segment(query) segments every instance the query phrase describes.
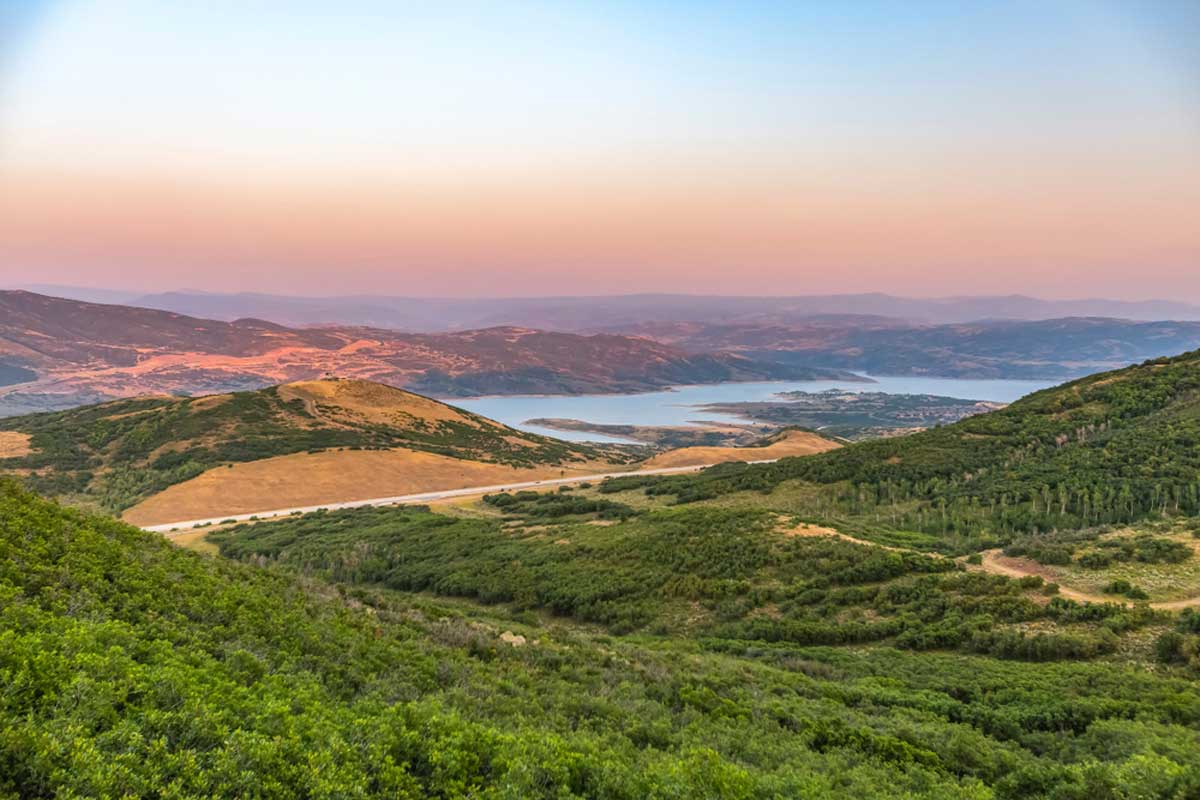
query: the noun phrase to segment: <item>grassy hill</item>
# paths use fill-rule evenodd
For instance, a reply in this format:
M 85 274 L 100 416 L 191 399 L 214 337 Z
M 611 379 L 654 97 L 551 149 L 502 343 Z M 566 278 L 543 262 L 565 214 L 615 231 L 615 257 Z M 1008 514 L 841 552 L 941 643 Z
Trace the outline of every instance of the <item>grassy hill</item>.
M 1143 639 L 1175 624 L 1155 614 L 1032 600 L 1043 591 L 1031 584 L 962 572 L 949 562 L 816 536 L 783 536 L 766 517 L 699 509 L 655 512 L 609 526 L 589 525 L 586 515 L 556 522 L 447 517 L 420 509 L 380 509 L 317 515 L 223 532 L 223 552 L 268 568 L 190 553 L 118 522 L 61 508 L 0 482 L 0 797 L 115 796 L 667 798 L 861 797 L 960 798 L 1183 798 L 1200 791 L 1200 689 L 1181 672 L 1138 665 Z M 980 616 L 992 621 L 956 645 L 938 638 Z
M 222 465 L 253 462 L 280 456 L 344 449 L 356 452 L 401 449 L 467 461 L 521 468 L 605 460 L 620 457 L 610 451 L 518 431 L 490 420 L 402 390 L 364 381 L 329 379 L 288 384 L 263 390 L 192 398 L 157 397 L 118 401 L 72 410 L 0 419 L 0 431 L 28 435 L 25 454 L 0 459 L 0 469 L 21 471 L 32 488 L 46 494 L 94 504 L 106 511 L 120 511 L 160 491 Z
M 695 476 L 660 479 L 639 478 L 619 479 L 606 488 L 613 492 L 643 486 L 652 494 L 672 496 L 680 502 L 717 499 L 748 491 L 769 494 L 761 503 L 788 506 L 789 497 L 811 514 L 873 531 L 918 532 L 909 543 L 961 552 L 1009 542 L 1017 536 L 1125 523 L 1166 516 L 1200 514 L 1200 350 L 1092 376 L 1031 395 L 1003 409 L 909 436 L 863 442 L 817 456 L 757 466 L 726 465 Z

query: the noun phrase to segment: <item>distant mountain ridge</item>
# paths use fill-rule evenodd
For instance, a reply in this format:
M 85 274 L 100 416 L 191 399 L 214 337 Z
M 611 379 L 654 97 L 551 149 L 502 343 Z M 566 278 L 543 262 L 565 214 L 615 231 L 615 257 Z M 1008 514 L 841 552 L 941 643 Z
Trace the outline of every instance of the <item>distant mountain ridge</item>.
M 261 317 L 289 325 L 354 324 L 427 332 L 510 325 L 578 332 L 657 322 L 682 322 L 788 324 L 818 316 L 839 315 L 887 317 L 932 324 L 964 323 L 990 319 L 1039 320 L 1066 317 L 1108 317 L 1144 321 L 1167 320 L 1200 320 L 1200 304 L 1163 300 L 1131 301 L 1101 299 L 1049 300 L 1020 295 L 915 298 L 879 293 L 785 296 L 724 296 L 676 294 L 640 294 L 605 296 L 486 298 L 442 298 L 367 296 L 302 297 L 256 293 L 211 293 L 185 290 L 150 294 L 53 286 L 28 288 L 47 294 L 88 301 L 117 302 L 226 321 L 244 317 Z
M 791 325 L 655 323 L 628 329 L 633 333 L 696 352 L 717 350 L 738 353 L 760 360 L 776 360 L 799 366 L 818 364 L 876 375 L 1051 380 L 1077 377 L 1200 347 L 1200 322 L 1184 321 L 1142 322 L 1098 317 L 1074 317 L 1039 321 L 987 321 L 941 325 L 917 325 L 876 318 L 835 318 Z
M 141 394 L 203 394 L 243 390 L 331 375 L 376 381 L 443 398 L 497 394 L 590 394 L 653 391 L 674 385 L 767 380 L 863 380 L 854 373 L 901 376 L 1062 380 L 1200 347 L 1200 321 L 1137 322 L 1098 316 L 1034 321 L 1002 320 L 934 325 L 875 315 L 823 312 L 792 323 L 684 321 L 642 316 L 642 321 L 586 333 L 507 326 L 434 333 L 410 333 L 364 325 L 293 327 L 239 313 L 232 321 L 206 319 L 157 309 L 82 302 L 21 291 L 0 291 L 0 416 L 66 408 Z M 654 310 L 652 298 L 644 298 L 646 315 Z M 678 315 L 699 313 L 680 306 Z
M 585 335 L 506 327 L 438 334 L 410 334 L 370 327 L 293 328 L 248 317 L 231 322 L 203 319 L 160 310 L 82 302 L 15 291 L 0 293 L 0 363 L 14 384 L 0 389 L 0 415 L 48 410 L 143 394 L 202 394 L 251 389 L 330 375 L 360 378 L 442 396 L 518 393 L 600 393 L 649 391 L 677 384 L 748 380 L 826 378 L 856 379 L 845 371 L 799 367 L 727 353 L 696 354 L 646 339 L 617 334 Z

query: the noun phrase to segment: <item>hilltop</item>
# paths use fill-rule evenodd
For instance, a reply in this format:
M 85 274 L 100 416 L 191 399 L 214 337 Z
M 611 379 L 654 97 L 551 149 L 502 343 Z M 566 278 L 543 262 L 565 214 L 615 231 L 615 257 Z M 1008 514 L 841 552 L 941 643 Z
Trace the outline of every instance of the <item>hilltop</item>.
M 190 398 L 154 397 L 115 401 L 94 406 L 0 420 L 0 432 L 8 432 L 7 455 L 0 467 L 25 474 L 28 484 L 42 492 L 95 505 L 110 511 L 122 511 L 175 485 L 220 485 L 213 501 L 244 502 L 268 502 L 278 492 L 326 492 L 317 501 L 355 498 L 337 494 L 371 490 L 400 470 L 410 485 L 416 482 L 431 489 L 454 487 L 458 471 L 474 477 L 555 474 L 580 466 L 625 460 L 619 452 L 526 433 L 437 401 L 389 386 L 358 380 L 325 379 L 290 383 L 267 389 Z M 173 493 L 188 507 L 189 489 Z
M 771 460 L 788 457 L 803 456 L 829 451 L 840 447 L 841 443 L 811 431 L 796 429 L 784 429 L 763 438 L 751 446 L 740 447 L 722 446 L 689 446 L 663 452 L 648 459 L 643 465 L 650 468 Z
M 647 391 L 678 384 L 747 380 L 824 378 L 860 380 L 846 371 L 762 362 L 734 353 L 693 353 L 644 338 L 611 333 L 586 335 L 505 326 L 436 334 L 405 333 L 379 328 L 340 326 L 295 329 L 251 317 L 225 322 L 136 307 L 80 302 L 19 291 L 0 291 L 0 415 L 67 408 L 116 398 L 148 394 L 204 394 L 254 389 L 332 374 L 380 382 L 436 396 L 525 393 L 601 393 Z

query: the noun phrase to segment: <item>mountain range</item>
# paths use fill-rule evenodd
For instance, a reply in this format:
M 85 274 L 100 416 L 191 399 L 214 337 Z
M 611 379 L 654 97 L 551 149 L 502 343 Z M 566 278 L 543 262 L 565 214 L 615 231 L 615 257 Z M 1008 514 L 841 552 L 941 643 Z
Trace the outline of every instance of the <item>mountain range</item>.
M 227 321 L 250 317 L 268 319 L 287 325 L 337 324 L 363 325 L 424 332 L 507 326 L 579 332 L 625 328 L 649 321 L 787 325 L 826 315 L 879 316 L 927 324 L 963 323 L 989 319 L 1042 320 L 1066 317 L 1108 317 L 1135 320 L 1200 320 L 1200 305 L 1168 300 L 1133 301 L 1100 299 L 1050 300 L 1018 295 L 917 298 L 878 293 L 797 296 L 729 296 L 666 294 L 560 297 L 436 298 L 363 295 L 306 297 L 253 293 L 214 293 L 184 290 L 150 294 L 74 287 L 29 285 L 21 287 L 39 293 L 92 302 L 132 305 Z
M 1029 321 L 1001 320 L 935 325 L 907 323 L 888 318 L 828 316 L 790 325 L 679 323 L 650 323 L 628 328 L 624 331 L 695 352 L 736 352 L 756 360 L 775 360 L 795 366 L 821 365 L 878 375 L 1055 380 L 1081 376 L 1200 347 L 1200 321 L 1137 321 L 1097 317 L 1078 317 Z
M 337 326 L 297 329 L 258 319 L 241 319 L 231 322 L 202 319 L 153 309 L 81 302 L 20 291 L 0 292 L 0 365 L 8 385 L 0 389 L 0 415 L 47 410 L 143 394 L 200 394 L 259 388 L 275 384 L 332 375 L 372 380 L 440 396 L 540 393 L 568 394 L 647 391 L 672 385 L 744 380 L 833 378 L 855 380 L 850 372 L 758 361 L 733 353 L 696 354 L 644 338 L 615 334 L 585 335 L 508 327 L 437 334 L 406 334 L 379 328 Z
M 252 389 L 330 375 L 376 381 L 443 398 L 497 394 L 583 394 L 652 391 L 676 385 L 738 381 L 830 379 L 849 382 L 866 380 L 859 373 L 880 375 L 1059 380 L 1200 347 L 1200 321 L 1139 321 L 1092 317 L 1026 321 L 1002 320 L 933 325 L 885 316 L 823 313 L 793 323 L 677 321 L 652 317 L 654 305 L 646 305 L 638 322 L 587 333 L 508 326 L 429 333 L 406 333 L 387 328 L 329 324 L 297 328 L 253 317 L 225 321 L 142 307 L 84 302 L 21 291 L 0 291 L 0 415 L 59 409 L 141 394 L 201 394 Z

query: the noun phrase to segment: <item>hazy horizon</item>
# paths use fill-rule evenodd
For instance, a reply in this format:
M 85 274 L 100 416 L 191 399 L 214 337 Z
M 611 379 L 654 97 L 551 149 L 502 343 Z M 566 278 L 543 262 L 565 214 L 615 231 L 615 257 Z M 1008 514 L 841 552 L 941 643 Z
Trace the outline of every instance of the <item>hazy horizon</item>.
M 183 286 L 164 288 L 141 288 L 121 285 L 47 284 L 30 281 L 0 284 L 0 290 L 20 290 L 54 296 L 56 291 L 152 297 L 172 294 L 206 296 L 258 296 L 302 300 L 355 300 L 376 298 L 459 301 L 514 300 L 597 300 L 644 297 L 687 297 L 699 299 L 764 299 L 777 300 L 831 297 L 866 297 L 875 296 L 927 302 L 1016 299 L 1053 303 L 1116 303 L 1196 305 L 1200 303 L 1186 298 L 1168 298 L 1154 295 L 1117 297 L 1112 296 L 1013 292 L 969 294 L 920 294 L 868 290 L 839 292 L 755 294 L 675 291 L 647 292 L 617 290 L 584 294 L 406 294 L 402 292 L 357 293 L 353 292 L 306 292 L 278 290 L 205 289 Z
M 1002 295 L 1200 299 L 1200 5 L 1183 0 L 864 3 L 574 3 L 288 3 L 163 4 L 142 0 L 16 0 L 0 8 L 0 263 L 6 281 L 279 294 L 507 297 L 677 293 L 716 295 L 814 295 L 877 292 L 918 297 Z

